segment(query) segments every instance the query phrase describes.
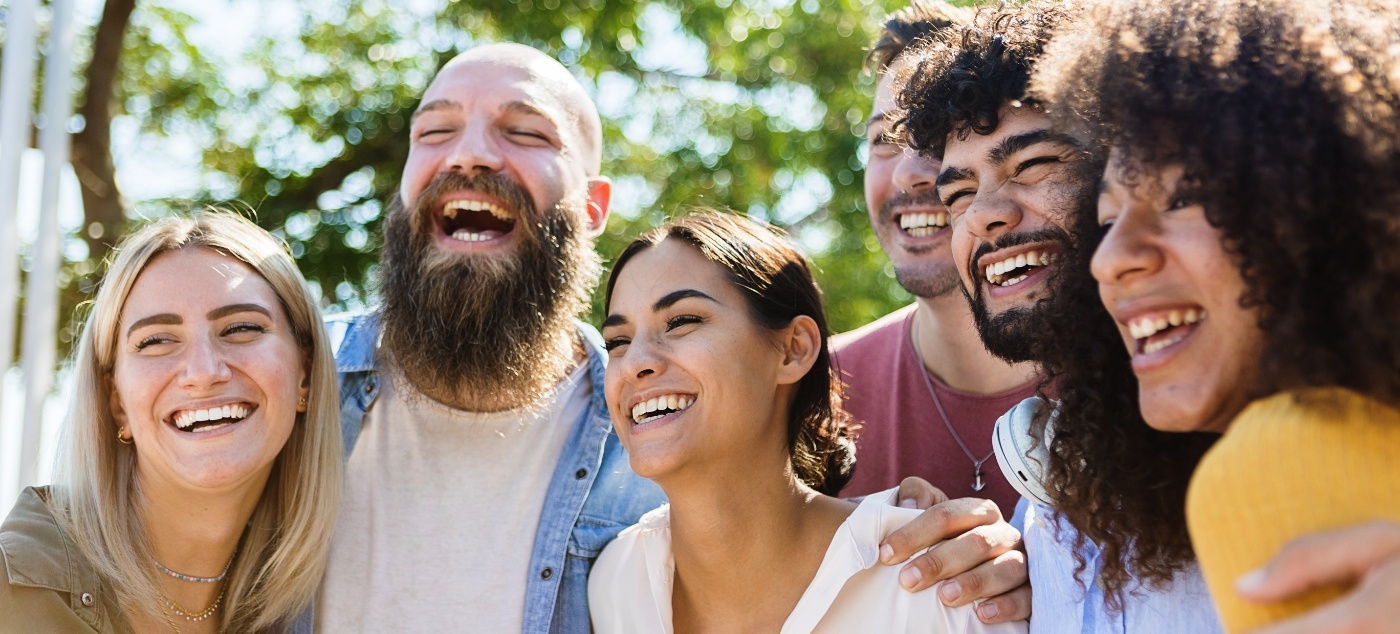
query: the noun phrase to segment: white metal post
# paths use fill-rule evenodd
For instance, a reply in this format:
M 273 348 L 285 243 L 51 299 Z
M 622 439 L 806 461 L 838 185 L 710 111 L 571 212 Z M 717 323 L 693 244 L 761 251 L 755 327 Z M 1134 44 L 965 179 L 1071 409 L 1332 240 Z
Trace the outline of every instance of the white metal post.
M 52 383 L 58 319 L 60 250 L 61 238 L 58 223 L 59 178 L 69 164 L 71 140 L 67 125 L 72 113 L 71 81 L 73 74 L 71 55 L 75 30 L 72 0 L 51 0 L 52 22 L 45 55 L 44 83 L 41 107 L 43 126 L 40 132 L 39 145 L 44 158 L 39 215 L 39 228 L 27 286 L 22 357 L 25 394 L 19 483 L 21 487 L 37 483 L 37 461 L 44 408 Z
M 31 121 L 36 48 L 38 0 L 11 0 L 8 10 L 3 64 L 0 68 L 0 379 L 7 372 L 13 360 L 13 345 L 19 293 L 19 262 L 17 224 L 18 185 L 21 155 L 27 147 Z

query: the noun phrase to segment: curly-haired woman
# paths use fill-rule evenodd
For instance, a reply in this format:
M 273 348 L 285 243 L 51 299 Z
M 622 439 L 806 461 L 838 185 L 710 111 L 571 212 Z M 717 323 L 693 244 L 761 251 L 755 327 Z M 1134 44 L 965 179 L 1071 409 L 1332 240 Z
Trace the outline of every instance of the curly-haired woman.
M 1332 598 L 1341 588 L 1329 588 L 1279 606 L 1254 605 L 1236 595 L 1234 583 L 1301 534 L 1379 519 L 1400 520 L 1400 340 L 1393 323 L 1400 309 L 1400 51 L 1400 15 L 1392 3 L 1367 0 L 1137 0 L 1096 5 L 1076 30 L 1052 43 L 1035 85 L 1063 126 L 1082 130 L 1110 152 L 1098 214 L 1105 231 L 1091 268 L 1130 358 L 1143 419 L 1158 431 L 1224 432 L 1193 475 L 1186 507 L 1193 545 L 1227 627 L 1234 632 L 1275 621 Z M 1103 372 L 1067 356 L 1060 360 L 1069 386 Z M 1123 419 L 1097 418 L 1104 426 L 1123 425 Z

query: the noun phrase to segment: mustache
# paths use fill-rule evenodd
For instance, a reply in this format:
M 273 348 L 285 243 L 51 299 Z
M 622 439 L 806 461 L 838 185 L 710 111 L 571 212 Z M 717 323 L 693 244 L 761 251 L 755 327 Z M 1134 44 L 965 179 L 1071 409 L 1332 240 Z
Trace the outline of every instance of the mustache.
M 935 207 L 946 212 L 945 206 L 934 190 L 927 189 L 921 192 L 913 194 L 902 191 L 885 201 L 880 208 L 879 213 L 881 220 L 888 220 L 899 207 L 927 206 Z
M 1074 244 L 1069 233 L 1062 229 L 1054 227 L 1048 227 L 1033 231 L 1004 235 L 993 244 L 984 243 L 978 246 L 971 257 L 969 270 L 976 270 L 976 264 L 985 255 L 1000 250 L 1030 244 L 1049 242 L 1055 242 L 1066 250 L 1072 249 Z
M 471 174 L 449 171 L 438 174 L 418 196 L 412 209 L 415 222 L 429 210 L 434 210 L 441 206 L 442 197 L 450 193 L 464 191 L 473 191 L 496 199 L 502 203 L 509 212 L 521 219 L 538 217 L 540 214 L 527 190 L 512 178 L 500 172 L 487 172 Z

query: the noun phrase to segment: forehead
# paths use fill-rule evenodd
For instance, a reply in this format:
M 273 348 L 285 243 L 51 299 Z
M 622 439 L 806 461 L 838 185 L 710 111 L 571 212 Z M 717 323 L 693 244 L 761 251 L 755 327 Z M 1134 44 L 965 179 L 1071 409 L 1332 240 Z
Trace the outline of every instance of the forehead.
M 669 237 L 656 245 L 637 253 L 625 264 L 614 287 L 612 304 L 616 309 L 628 301 L 648 303 L 661 296 L 676 290 L 688 288 L 702 290 L 714 297 L 729 285 L 722 266 L 706 258 L 694 245 Z
M 984 135 L 973 132 L 962 138 L 956 132 L 949 135 L 943 158 L 944 168 L 975 169 L 982 166 L 992 166 L 999 167 L 995 151 L 1006 139 L 1040 130 L 1050 130 L 1052 126 L 1050 117 L 1032 108 L 1003 106 L 998 115 L 998 125 L 990 134 Z
M 150 260 L 138 277 L 126 299 L 122 311 L 123 315 L 157 309 L 163 312 L 180 312 L 184 309 L 203 311 L 211 304 L 221 304 L 233 301 L 260 301 L 276 305 L 277 295 L 260 274 L 241 260 L 206 248 L 187 248 L 163 253 Z
M 425 106 L 437 102 L 446 102 L 468 110 L 470 114 L 479 114 L 478 108 L 494 113 L 508 103 L 518 102 L 528 104 L 560 123 L 577 120 L 579 108 L 576 100 L 570 98 L 572 86 L 567 85 L 566 80 L 525 65 L 497 59 L 460 61 L 450 64 L 436 76 L 421 100 Z
M 895 107 L 894 92 L 894 73 L 886 71 L 878 77 L 872 110 L 872 122 L 889 113 Z

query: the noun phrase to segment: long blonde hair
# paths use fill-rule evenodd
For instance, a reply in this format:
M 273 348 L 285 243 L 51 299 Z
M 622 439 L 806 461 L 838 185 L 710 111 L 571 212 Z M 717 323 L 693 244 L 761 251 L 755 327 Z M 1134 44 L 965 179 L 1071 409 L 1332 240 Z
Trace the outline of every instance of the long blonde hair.
M 60 441 L 53 494 L 58 520 L 127 610 L 158 618 L 161 613 L 151 546 L 141 521 L 135 446 L 117 443 L 117 424 L 109 407 L 120 312 L 139 274 L 158 254 L 199 247 L 234 257 L 256 270 L 274 290 L 289 320 L 299 347 L 310 360 L 308 408 L 278 456 L 228 575 L 221 630 L 232 632 L 260 632 L 286 626 L 311 602 L 324 572 L 341 489 L 342 453 L 337 384 L 332 353 L 316 302 L 285 246 L 260 227 L 233 213 L 213 210 L 155 221 L 122 240 L 92 306 L 73 356 L 73 401 Z

